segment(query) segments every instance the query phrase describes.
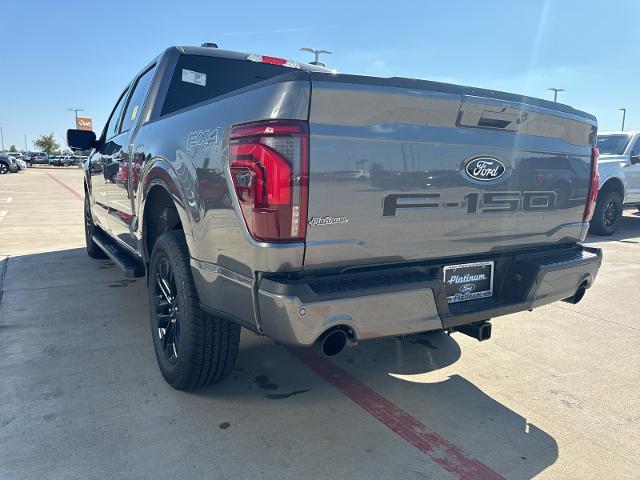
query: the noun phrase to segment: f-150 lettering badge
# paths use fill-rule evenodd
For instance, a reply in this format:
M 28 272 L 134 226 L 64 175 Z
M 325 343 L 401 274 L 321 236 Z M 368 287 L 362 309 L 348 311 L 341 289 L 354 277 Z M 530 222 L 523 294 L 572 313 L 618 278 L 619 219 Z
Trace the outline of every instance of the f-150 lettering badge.
M 186 151 L 190 152 L 202 146 L 215 145 L 219 144 L 219 139 L 221 131 L 220 127 L 217 128 L 193 131 L 188 133 Z
M 349 222 L 348 218 L 343 216 L 339 217 L 326 216 L 324 217 L 313 217 L 309 220 L 308 225 L 311 226 L 333 225 L 336 224 L 344 224 Z

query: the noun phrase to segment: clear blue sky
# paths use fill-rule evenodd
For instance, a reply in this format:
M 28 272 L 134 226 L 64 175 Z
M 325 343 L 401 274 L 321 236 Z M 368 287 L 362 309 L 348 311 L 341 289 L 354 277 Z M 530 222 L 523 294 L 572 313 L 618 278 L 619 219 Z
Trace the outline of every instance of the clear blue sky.
M 274 55 L 297 60 L 309 58 L 298 49 L 305 46 L 334 50 L 337 54 L 327 59 L 328 65 L 342 72 L 382 76 L 406 76 L 493 88 L 547 98 L 551 96 L 546 87 L 565 87 L 559 98 L 562 102 L 597 115 L 601 130 L 620 128 L 621 107 L 627 107 L 627 129 L 640 129 L 640 2 L 636 0 L 599 2 L 584 0 L 469 0 L 365 2 L 335 1 L 265 1 L 147 2 L 110 0 L 102 2 L 80 1 L 19 0 L 3 2 L 0 26 L 0 119 L 6 149 L 12 143 L 23 149 L 25 133 L 30 143 L 39 134 L 53 132 L 61 145 L 67 128 L 73 126 L 73 114 L 64 109 L 78 106 L 94 119 L 94 128 L 100 131 L 118 94 L 140 68 L 169 45 L 198 45 L 204 41 L 217 42 L 221 48 Z

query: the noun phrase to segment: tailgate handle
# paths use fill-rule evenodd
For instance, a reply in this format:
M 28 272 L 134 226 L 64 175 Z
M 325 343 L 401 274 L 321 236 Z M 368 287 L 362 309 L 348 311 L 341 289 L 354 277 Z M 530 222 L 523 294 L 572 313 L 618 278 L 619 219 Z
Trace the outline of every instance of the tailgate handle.
M 528 113 L 525 109 L 501 105 L 489 105 L 485 102 L 464 100 L 461 106 L 458 121 L 458 125 L 468 127 L 499 129 L 509 131 L 519 131 L 523 126 L 528 118 Z
M 478 121 L 478 126 L 481 127 L 497 128 L 515 131 L 519 129 L 522 120 L 526 119 L 526 113 L 511 109 L 504 108 L 500 111 L 496 111 L 485 109 L 482 113 Z

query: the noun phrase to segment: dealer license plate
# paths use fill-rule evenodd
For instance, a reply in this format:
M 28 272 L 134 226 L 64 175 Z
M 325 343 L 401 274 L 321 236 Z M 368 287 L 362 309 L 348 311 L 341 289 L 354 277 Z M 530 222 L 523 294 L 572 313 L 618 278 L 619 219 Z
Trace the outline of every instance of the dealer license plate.
M 494 261 L 484 261 L 480 262 L 445 266 L 443 270 L 445 276 L 443 276 L 448 303 L 454 303 L 489 297 L 493 296 L 493 285 Z

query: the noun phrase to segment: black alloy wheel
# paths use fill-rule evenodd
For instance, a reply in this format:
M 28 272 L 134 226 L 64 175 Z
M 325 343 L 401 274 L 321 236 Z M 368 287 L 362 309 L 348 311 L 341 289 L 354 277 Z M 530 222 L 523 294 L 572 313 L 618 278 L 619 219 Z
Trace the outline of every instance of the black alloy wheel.
M 159 258 L 155 281 L 155 310 L 157 330 L 157 334 L 166 359 L 173 365 L 177 362 L 180 349 L 180 309 L 177 299 L 177 291 L 175 277 L 169 261 L 166 257 Z
M 609 228 L 613 227 L 618 220 L 619 215 L 618 215 L 616 203 L 612 200 L 609 200 L 604 208 L 604 223 L 605 227 Z
M 225 319 L 206 313 L 202 310 L 195 284 L 190 263 L 191 258 L 183 232 L 179 230 L 172 230 L 162 234 L 154 243 L 147 273 L 150 314 L 150 324 L 156 358 L 162 375 L 171 386 L 179 390 L 195 390 L 221 381 L 229 375 L 237 357 L 240 335 L 240 326 Z
M 622 219 L 623 211 L 623 197 L 619 192 L 612 190 L 607 190 L 600 193 L 596 205 L 595 211 L 591 223 L 591 231 L 598 235 L 609 236 L 615 233 L 619 227 Z

